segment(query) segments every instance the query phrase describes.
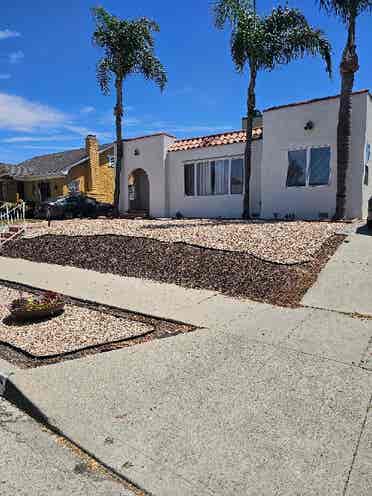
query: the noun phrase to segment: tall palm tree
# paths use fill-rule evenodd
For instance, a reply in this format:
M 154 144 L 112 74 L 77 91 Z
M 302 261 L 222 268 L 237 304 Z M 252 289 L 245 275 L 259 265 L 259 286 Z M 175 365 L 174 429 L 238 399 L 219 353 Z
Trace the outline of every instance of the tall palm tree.
M 368 11 L 372 12 L 372 0 L 318 0 L 319 5 L 329 14 L 337 15 L 347 27 L 348 34 L 346 44 L 343 52 L 340 66 L 341 80 L 341 90 L 337 132 L 337 190 L 335 220 L 340 220 L 346 217 L 347 188 L 346 183 L 347 171 L 350 163 L 351 143 L 351 128 L 352 96 L 355 74 L 359 69 L 359 64 L 356 46 L 356 25 L 357 17 L 362 13 Z
M 102 92 L 106 95 L 110 93 L 110 84 L 113 77 L 116 91 L 116 104 L 114 110 L 116 126 L 116 138 L 117 152 L 115 182 L 114 205 L 115 215 L 119 214 L 120 182 L 123 153 L 122 130 L 123 106 L 123 83 L 128 76 L 135 74 L 141 74 L 148 80 L 152 80 L 163 90 L 167 81 L 166 71 L 154 53 L 154 45 L 153 32 L 159 32 L 159 27 L 157 23 L 146 18 L 141 18 L 134 20 L 121 19 L 109 13 L 102 7 L 92 9 L 96 25 L 92 38 L 94 44 L 103 49 L 104 54 L 97 65 L 97 78 Z
M 319 55 L 324 59 L 327 72 L 331 75 L 331 47 L 323 32 L 310 26 L 305 17 L 299 10 L 280 6 L 273 9 L 270 15 L 264 16 L 258 16 L 254 3 L 248 0 L 218 0 L 214 5 L 215 26 L 221 30 L 228 21 L 232 26 L 231 49 L 232 58 L 238 72 L 242 73 L 247 65 L 250 73 L 247 101 L 247 119 L 245 161 L 245 190 L 243 206 L 243 218 L 250 219 L 250 185 L 252 158 L 252 141 L 253 119 L 256 106 L 256 82 L 258 73 L 262 70 L 273 71 L 278 65 L 287 64 L 293 60 L 309 55 Z

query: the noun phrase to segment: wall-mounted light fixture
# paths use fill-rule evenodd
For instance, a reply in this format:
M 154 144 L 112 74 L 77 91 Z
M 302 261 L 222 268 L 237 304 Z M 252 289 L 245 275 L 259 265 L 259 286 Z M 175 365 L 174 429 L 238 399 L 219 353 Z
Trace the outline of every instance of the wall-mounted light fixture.
M 311 131 L 314 127 L 314 122 L 312 121 L 308 121 L 305 126 L 304 129 L 306 131 Z

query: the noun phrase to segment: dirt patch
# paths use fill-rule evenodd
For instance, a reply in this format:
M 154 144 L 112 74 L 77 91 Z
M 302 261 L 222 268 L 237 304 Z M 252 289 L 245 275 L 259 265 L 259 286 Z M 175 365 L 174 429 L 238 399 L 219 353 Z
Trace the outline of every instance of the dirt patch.
M 335 235 L 327 239 L 312 260 L 306 263 L 287 265 L 264 261 L 246 253 L 225 251 L 191 246 L 183 243 L 167 243 L 152 239 L 111 235 L 89 236 L 59 236 L 47 235 L 29 239 L 20 239 L 5 245 L 2 255 L 15 258 L 22 258 L 33 261 L 78 267 L 95 271 L 176 284 L 186 287 L 208 289 L 232 296 L 241 297 L 283 306 L 295 306 L 299 304 L 306 291 L 317 280 L 317 275 L 346 236 Z
M 0 358 L 15 364 L 22 368 L 36 367 L 84 357 L 90 355 L 128 347 L 138 344 L 149 342 L 158 339 L 170 337 L 182 333 L 194 331 L 196 327 L 176 322 L 145 316 L 104 305 L 100 305 L 93 303 L 66 297 L 67 306 L 83 314 L 99 314 L 102 327 L 100 334 L 100 327 L 95 326 L 92 330 L 92 334 L 86 333 L 86 339 L 90 339 L 90 344 L 86 343 L 86 347 L 77 351 L 66 349 L 64 345 L 62 332 L 56 336 L 60 342 L 59 354 L 48 356 L 44 354 L 35 355 L 23 343 L 13 343 L 15 337 L 5 338 L 0 335 Z M 102 336 L 106 331 L 104 324 L 105 321 L 119 323 L 119 328 L 117 332 L 121 333 L 122 338 L 112 340 L 110 336 L 105 342 L 101 341 L 97 342 L 97 334 Z M 17 284 L 1 282 L 0 291 L 25 292 L 39 294 L 39 290 L 33 290 Z M 81 334 L 82 322 L 75 322 L 75 328 L 70 326 L 65 335 L 67 344 L 71 344 L 71 334 Z M 125 337 L 125 332 L 129 325 L 131 329 L 146 330 L 147 332 L 140 335 L 133 334 Z M 49 336 L 50 342 L 45 344 L 48 348 L 55 346 L 56 340 Z M 33 340 L 34 328 L 28 331 L 31 337 L 27 339 L 27 333 L 24 334 L 26 341 Z M 34 324 L 35 328 L 40 324 L 45 326 L 47 321 Z M 120 330 L 120 322 L 124 324 L 124 330 Z M 4 323 L 0 320 L 0 326 Z

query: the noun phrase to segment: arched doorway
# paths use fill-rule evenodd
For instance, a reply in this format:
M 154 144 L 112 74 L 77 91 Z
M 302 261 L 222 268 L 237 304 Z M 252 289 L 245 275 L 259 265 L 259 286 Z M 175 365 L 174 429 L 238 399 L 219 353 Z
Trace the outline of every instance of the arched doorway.
M 147 173 L 142 169 L 135 169 L 130 175 L 128 179 L 129 210 L 130 211 L 139 211 L 149 213 L 149 181 Z

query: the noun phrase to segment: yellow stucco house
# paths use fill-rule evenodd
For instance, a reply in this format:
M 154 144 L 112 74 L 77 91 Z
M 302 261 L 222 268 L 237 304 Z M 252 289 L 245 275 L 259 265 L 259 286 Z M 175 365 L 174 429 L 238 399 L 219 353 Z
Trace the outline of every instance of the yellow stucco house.
M 71 150 L 35 157 L 16 165 L 0 164 L 0 201 L 14 202 L 19 200 L 39 202 L 73 192 L 83 192 L 99 201 L 113 203 L 115 175 L 115 144 L 99 145 L 95 135 L 87 135 L 84 148 Z

